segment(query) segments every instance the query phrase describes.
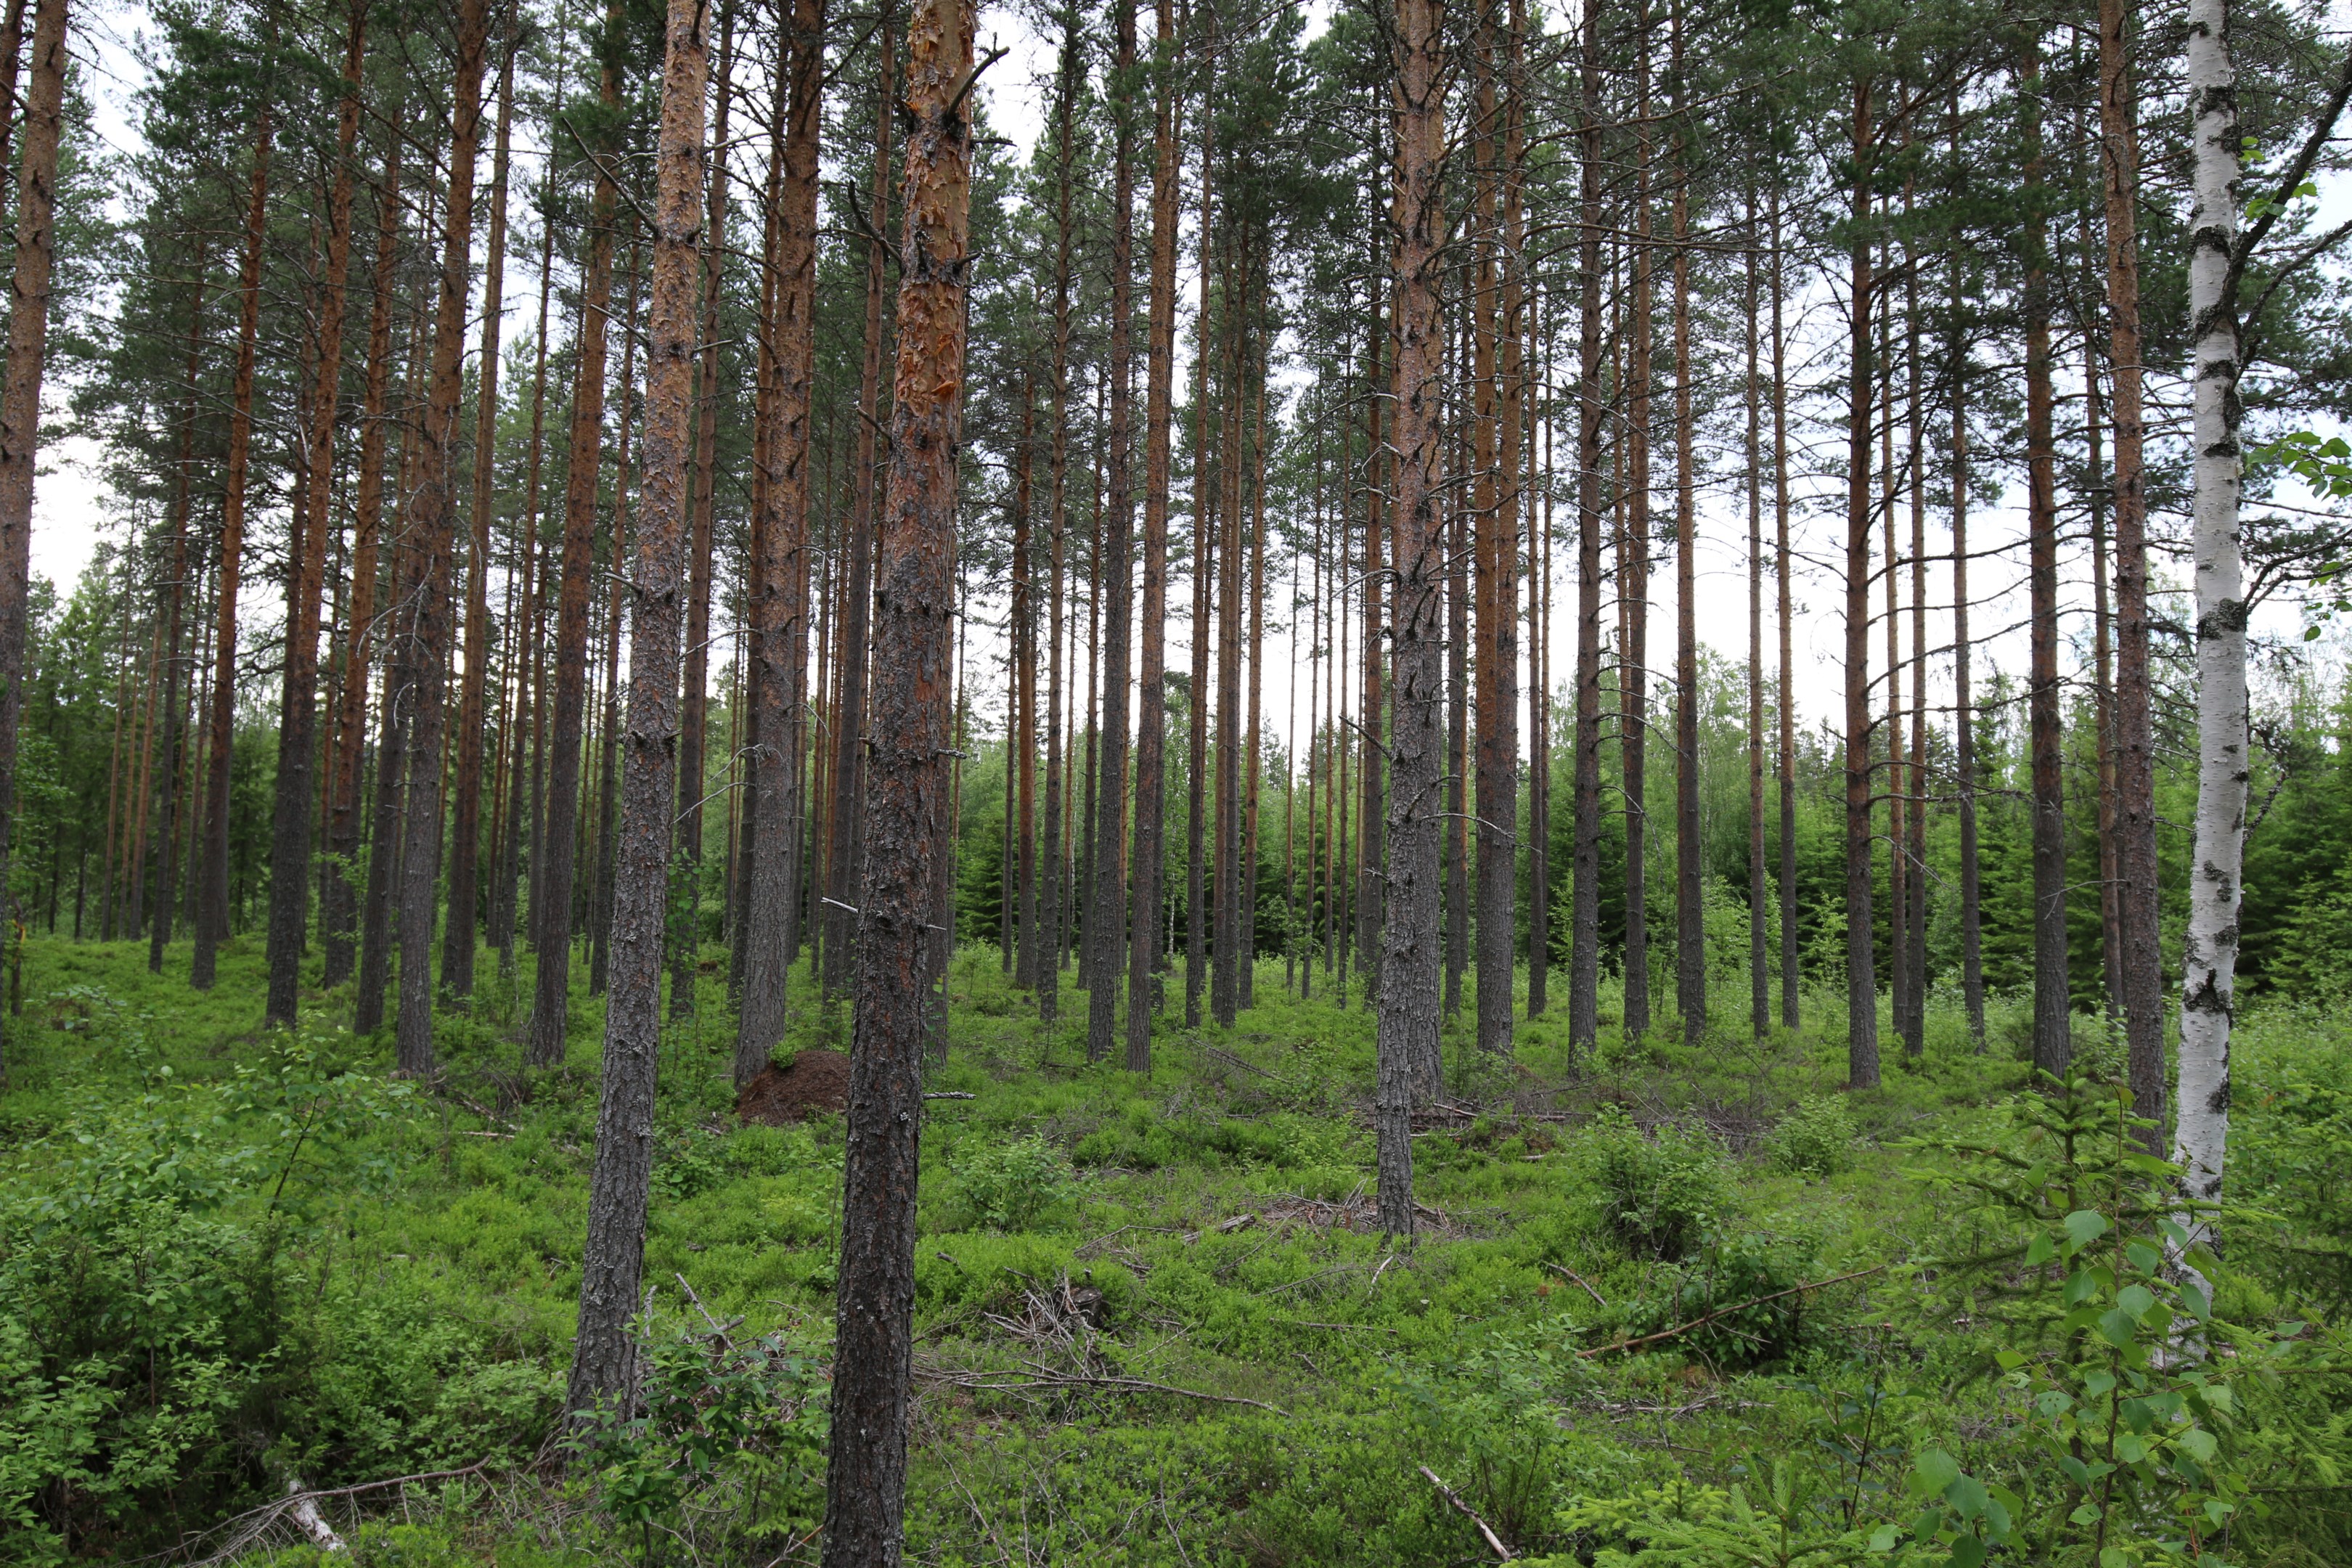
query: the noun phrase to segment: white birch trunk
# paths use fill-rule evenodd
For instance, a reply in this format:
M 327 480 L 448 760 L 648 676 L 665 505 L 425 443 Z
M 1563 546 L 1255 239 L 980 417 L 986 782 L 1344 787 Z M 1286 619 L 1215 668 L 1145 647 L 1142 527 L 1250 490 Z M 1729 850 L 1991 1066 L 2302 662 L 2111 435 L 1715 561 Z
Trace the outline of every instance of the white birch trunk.
M 2219 1196 L 2224 1173 L 2230 1089 L 2229 1065 L 2248 774 L 2245 606 L 2240 547 L 2239 342 L 2229 274 L 2237 227 L 2241 139 L 2225 0 L 2189 0 L 2187 66 L 2194 148 L 2190 299 L 2194 364 L 2193 426 L 2194 459 L 2193 522 L 2200 765 L 2179 1058 L 2179 1110 L 2172 1156 L 2183 1168 L 2189 1198 L 2210 1201 Z

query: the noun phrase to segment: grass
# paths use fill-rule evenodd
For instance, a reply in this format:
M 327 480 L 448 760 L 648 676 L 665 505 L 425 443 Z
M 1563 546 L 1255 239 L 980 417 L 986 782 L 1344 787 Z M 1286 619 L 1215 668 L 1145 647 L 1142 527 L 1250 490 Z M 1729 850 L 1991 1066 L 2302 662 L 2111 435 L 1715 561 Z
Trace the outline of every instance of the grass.
M 1151 1076 L 1084 1061 L 1082 993 L 1047 1030 L 988 950 L 963 948 L 952 967 L 951 1043 L 925 1124 L 916 1285 L 918 1403 L 908 1512 L 911 1562 L 1138 1564 L 1463 1563 L 1486 1553 L 1476 1525 L 1421 1474 L 1424 1466 L 1518 1552 L 1592 1554 L 1641 1538 L 1562 1520 L 1580 1500 L 1667 1498 L 1801 1465 L 1832 1512 L 1895 1508 L 1902 1453 L 1929 1443 L 1990 1454 L 2011 1422 L 1969 1299 L 1913 1262 L 1969 1251 L 1986 1222 L 1952 1191 L 1903 1177 L 1941 1158 L 1906 1141 L 1992 1132 L 2025 1081 L 2015 1003 L 1999 1004 L 1988 1051 L 1939 1004 L 1920 1059 L 1889 1051 L 1882 1089 L 1843 1096 L 1846 1043 L 1834 1028 L 1623 1040 L 1612 1010 L 1592 1059 L 1572 1058 L 1562 1008 L 1522 1025 L 1512 1061 L 1481 1058 L 1464 1016 L 1447 1026 L 1450 1112 L 1414 1137 L 1423 1235 L 1392 1247 L 1369 1226 L 1370 1020 L 1360 1005 L 1296 997 L 1271 960 L 1232 1030 L 1156 1027 Z M 228 943 L 215 992 L 190 993 L 181 948 L 153 977 L 133 946 L 30 942 L 0 1114 L 13 1167 L 0 1286 L 73 1192 L 163 1190 L 165 1232 L 267 1260 L 220 1268 L 266 1308 L 192 1312 L 172 1363 L 220 1363 L 215 1403 L 179 1394 L 182 1479 L 131 1487 L 121 1453 L 83 1460 L 79 1540 L 26 1530 L 0 1562 L 155 1549 L 285 1489 L 488 1463 L 478 1475 L 351 1500 L 357 1561 L 373 1563 L 813 1560 L 843 1139 L 836 1118 L 784 1130 L 734 1125 L 723 966 L 665 1037 L 646 1267 L 649 1355 L 691 1368 L 693 1389 L 742 1388 L 751 1427 L 697 1436 L 723 1400 L 696 1391 L 684 1426 L 617 1436 L 584 1468 L 541 1465 L 568 1357 L 593 1144 L 600 1003 L 575 994 L 564 1067 L 526 1073 L 517 1043 L 529 963 L 436 1025 L 446 1075 L 430 1091 L 387 1085 L 391 1045 L 342 1032 L 348 994 L 310 995 L 294 1037 L 259 1029 L 260 942 Z M 2243 1103 L 2343 1053 L 2341 1029 L 2297 1014 L 2241 1047 Z M 1633 1356 L 1577 1353 L 1787 1286 L 1894 1266 Z M 1622 1219 L 1625 1186 L 1689 1212 L 1690 1252 L 1664 1258 Z M 70 1448 L 0 1337 L 0 1422 Z M 2315 1313 L 2320 1287 L 2281 1274 L 2234 1284 L 2226 1310 Z M 847 1013 L 795 979 L 791 1048 L 845 1046 Z M 2352 1542 L 2324 1498 L 2282 1540 Z M 2300 1145 L 2255 1109 L 2241 1127 L 2284 1169 Z M 19 1488 L 19 1520 L 58 1516 L 56 1482 Z M 237 1323 L 268 1317 L 268 1344 L 237 1349 Z M 117 1225 L 89 1255 L 137 1250 Z

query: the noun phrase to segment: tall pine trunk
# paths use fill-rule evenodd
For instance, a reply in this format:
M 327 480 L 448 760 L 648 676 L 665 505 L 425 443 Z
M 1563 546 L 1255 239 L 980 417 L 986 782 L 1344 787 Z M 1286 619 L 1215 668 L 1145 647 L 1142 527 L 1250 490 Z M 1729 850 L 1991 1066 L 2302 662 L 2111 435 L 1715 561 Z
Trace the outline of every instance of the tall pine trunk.
M 1596 0 L 1587 0 L 1581 37 L 1579 147 L 1578 576 L 1570 930 L 1570 1050 L 1572 1062 L 1588 1057 L 1597 1044 L 1598 1016 L 1601 797 L 1600 718 L 1602 549 L 1605 526 L 1601 464 L 1604 416 L 1602 287 L 1603 188 L 1601 10 Z
M 198 876 L 191 981 L 195 990 L 209 990 L 215 983 L 217 948 L 229 933 L 229 811 L 236 681 L 237 603 L 251 450 L 262 273 L 266 250 L 269 167 L 274 143 L 274 111 L 266 96 L 257 106 L 239 286 L 240 310 L 236 368 L 233 382 L 215 606 L 216 619 L 205 786 L 204 842 Z M 0 801 L 12 799 L 15 719 L 0 720 L 0 753 L 6 755 L 5 778 L 0 778 Z M 12 640 L 5 603 L 16 592 L 13 584 L 0 577 L 0 660 L 8 659 Z M 0 535 L 0 573 L 14 574 L 12 543 Z M 0 666 L 0 677 L 13 694 L 18 687 L 18 670 Z M 0 447 L 0 465 L 9 456 Z
M 317 745 L 317 651 L 340 386 L 357 140 L 364 58 L 366 6 L 355 2 L 348 17 L 335 170 L 329 198 L 325 265 L 320 288 L 315 395 L 307 432 L 305 529 L 291 542 L 281 728 L 274 804 L 266 1016 L 268 1023 L 289 1026 L 295 1021 L 299 972 L 307 920 Z
M 1853 82 L 1851 129 L 1853 177 L 1849 256 L 1848 456 L 1845 574 L 1843 786 L 1849 1088 L 1875 1089 L 1880 1078 L 1877 1024 L 1873 902 L 1872 718 L 1868 656 L 1872 503 L 1871 482 L 1874 368 L 1873 349 L 1874 285 L 1871 249 L 1871 165 L 1874 148 L 1872 82 L 1858 77 Z
M 465 0 L 457 16 L 456 73 L 435 329 L 421 437 L 420 474 L 408 518 L 412 569 L 403 586 L 415 702 L 410 720 L 399 903 L 400 973 L 395 1054 L 401 1071 L 424 1077 L 435 1070 L 432 952 L 443 825 L 442 796 L 454 555 L 456 416 L 463 388 L 462 362 L 469 291 L 473 190 L 488 10 L 488 0 Z
M 745 972 L 733 1072 L 739 1087 L 764 1068 L 785 1024 L 792 910 L 799 896 L 792 873 L 802 826 L 799 796 L 799 679 L 807 647 L 806 557 L 812 501 L 809 468 L 814 373 L 815 250 L 824 17 L 823 0 L 794 0 L 786 47 L 788 109 L 782 137 L 773 264 L 774 308 L 768 329 L 775 364 L 769 428 L 760 433 L 768 466 L 756 589 L 751 605 L 754 656 L 752 700 L 761 743 L 754 755 L 753 861 Z M 887 18 L 880 35 L 886 62 L 892 46 Z
M 537 969 L 527 1060 L 541 1067 L 559 1064 L 564 1057 L 570 973 L 570 934 L 581 800 L 580 776 L 584 712 L 590 588 L 593 564 L 596 502 L 603 439 L 614 210 L 619 197 L 609 162 L 600 158 L 589 222 L 588 252 L 583 275 L 554 643 L 554 688 L 545 747 L 545 795 L 535 839 L 530 910 Z M 620 104 L 618 66 L 608 53 L 602 77 L 602 99 L 608 113 Z M 616 48 L 623 18 L 616 4 L 606 12 L 607 48 Z M 670 27 L 674 47 L 682 26 L 673 8 Z M 695 132 L 699 144 L 701 110 L 698 102 Z M 700 34 L 683 28 L 698 44 Z
M 1386 875 L 1377 1023 L 1375 1116 L 1379 1224 L 1391 1236 L 1411 1236 L 1415 1228 L 1410 1123 L 1415 1063 L 1436 1055 L 1441 953 L 1438 909 L 1443 616 L 1446 568 L 1441 515 L 1444 337 L 1439 296 L 1444 239 L 1444 44 L 1442 12 L 1435 0 L 1397 0 L 1397 170 L 1393 213 L 1397 395 L 1395 408 L 1396 550 Z
M 926 0 L 911 17 L 906 104 L 909 122 L 889 489 L 877 534 L 878 590 L 867 826 L 872 850 L 862 886 L 837 1303 L 837 1336 L 824 1553 L 825 1568 L 856 1568 L 898 1561 L 904 1531 L 921 1083 L 936 951 L 924 928 L 938 923 L 941 873 L 951 850 L 951 674 L 956 472 L 965 342 L 971 127 L 958 110 L 972 68 L 975 11 L 969 0 Z
M 1705 1036 L 1707 1010 L 1703 852 L 1700 827 L 1698 732 L 1698 663 L 1696 596 L 1696 495 L 1691 342 L 1689 174 L 1682 116 L 1685 100 L 1682 4 L 1675 0 L 1671 19 L 1672 98 L 1676 121 L 1672 148 L 1674 190 L 1674 258 L 1676 454 L 1676 941 L 1677 1006 L 1683 1040 L 1693 1044 Z
M 644 494 L 631 572 L 631 654 L 610 985 L 577 1340 L 565 1403 L 574 1416 L 635 1398 L 635 1354 L 627 1324 L 637 1310 L 652 1157 L 665 921 L 673 828 L 678 722 L 679 641 L 686 582 L 698 258 L 705 159 L 704 105 L 709 70 L 709 8 L 698 0 L 672 0 L 667 17 L 652 226 L 655 237 L 643 458 Z M 549 836 L 550 851 L 569 860 L 571 830 Z M 551 920 L 554 948 L 565 946 L 564 927 Z

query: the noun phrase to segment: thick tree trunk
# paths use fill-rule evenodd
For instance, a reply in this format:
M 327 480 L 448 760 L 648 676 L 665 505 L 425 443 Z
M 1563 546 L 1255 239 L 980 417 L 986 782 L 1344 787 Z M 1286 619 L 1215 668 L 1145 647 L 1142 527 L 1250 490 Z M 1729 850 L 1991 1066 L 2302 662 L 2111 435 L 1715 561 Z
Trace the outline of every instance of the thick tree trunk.
M 1869 226 L 1872 222 L 1870 169 L 1874 147 L 1872 83 L 1864 77 L 1853 82 L 1851 132 L 1853 180 L 1851 208 L 1849 393 L 1844 654 L 1844 844 L 1849 1089 L 1874 1089 L 1880 1080 L 1873 912 L 1872 709 L 1868 667 L 1869 595 L 1871 559 L 1873 390 L 1875 383 L 1872 337 L 1874 287 Z
M 1603 188 L 1601 6 L 1587 0 L 1581 42 L 1579 149 L 1578 592 L 1570 939 L 1570 1051 L 1572 1063 L 1588 1058 L 1597 1045 L 1598 1014 L 1601 797 L 1600 727 L 1601 589 L 1604 521 L 1601 464 L 1604 416 L 1602 279 Z
M 366 16 L 365 4 L 353 4 L 348 19 L 335 172 L 329 196 L 325 265 L 320 288 L 316 389 L 307 433 L 305 526 L 289 543 L 288 637 L 282 682 L 282 719 L 274 804 L 266 1019 L 269 1024 L 291 1026 L 295 1020 L 299 966 L 307 922 L 317 742 L 317 646 L 330 513 L 334 431 L 338 408 Z
M 409 512 L 412 571 L 405 582 L 404 608 L 415 694 L 408 737 L 406 797 L 398 916 L 401 958 L 395 1052 L 401 1071 L 421 1077 L 434 1072 L 432 952 L 443 825 L 442 798 L 456 504 L 455 417 L 463 389 L 462 362 L 469 291 L 473 191 L 489 0 L 465 0 L 457 16 L 456 75 L 437 303 L 421 438 L 421 471 Z
M 1411 1236 L 1415 1226 L 1410 1128 L 1414 1065 L 1437 1054 L 1440 948 L 1438 900 L 1443 616 L 1445 566 L 1439 506 L 1444 480 L 1440 426 L 1444 343 L 1438 289 L 1444 233 L 1444 25 L 1438 0 L 1397 0 L 1397 172 L 1393 215 L 1397 359 L 1395 618 L 1393 624 L 1393 725 L 1389 749 L 1391 784 L 1387 810 L 1387 868 L 1378 1011 L 1376 1119 L 1379 1225 L 1391 1236 Z
M 2244 593 L 2239 531 L 2241 467 L 2237 301 L 2234 297 L 2241 141 L 2226 0 L 2193 0 L 2189 15 L 2186 80 L 2192 117 L 2193 186 L 2189 266 L 2193 384 L 2192 557 L 2197 599 L 2199 784 L 2181 1006 L 2178 1118 L 2171 1149 L 2189 1199 L 2218 1202 L 2225 1173 L 2231 1087 L 2230 1065 L 2249 763 Z M 2210 1216 L 2190 1216 L 2200 1231 Z
M 2164 1010 L 2150 690 L 2140 294 L 2136 226 L 2140 159 L 2126 27 L 2130 11 L 2122 0 L 2101 0 L 2099 62 L 2109 327 L 2110 411 L 2114 447 L 2112 476 L 2117 658 L 2114 706 L 2116 771 L 2114 799 L 2121 991 L 2135 1114 L 2154 1123 L 2144 1135 L 2150 1149 L 2161 1148 L 2165 1116 Z
M 768 329 L 775 365 L 769 426 L 759 434 L 767 464 L 752 616 L 753 704 L 760 743 L 754 753 L 753 866 L 734 1074 L 739 1087 L 764 1069 L 786 1023 L 794 853 L 802 828 L 798 793 L 799 676 L 806 656 L 806 556 L 812 500 L 809 469 L 815 358 L 814 310 L 824 17 L 823 0 L 794 0 L 784 67 L 789 105 L 779 152 L 782 168 L 773 257 L 774 307 Z M 887 18 L 880 34 L 885 61 L 891 48 Z
M 2070 1013 L 2065 913 L 2067 892 L 2062 696 L 2058 666 L 2059 624 L 2053 405 L 2045 225 L 2036 195 L 2042 187 L 2042 153 L 2037 101 L 2041 85 L 2038 43 L 2029 40 L 2021 68 L 2029 216 L 2024 226 L 2025 436 L 2027 462 L 2031 617 L 2029 705 L 2032 842 L 2033 1060 L 2039 1070 L 2063 1079 L 2071 1067 Z
M 952 848 L 950 672 L 956 472 L 965 342 L 971 128 L 957 110 L 972 67 L 976 12 L 969 0 L 925 0 L 909 23 L 908 137 L 889 490 L 877 538 L 878 586 L 868 826 L 873 848 L 862 889 L 837 1311 L 837 1333 L 824 1558 L 826 1568 L 897 1564 L 903 1546 L 922 1068 L 936 952 L 924 929 L 938 923 L 940 877 Z
M 554 1066 L 563 1060 L 568 1011 L 571 921 L 581 803 L 580 775 L 585 700 L 585 666 L 599 472 L 603 441 L 614 225 L 618 193 L 607 162 L 600 160 L 589 224 L 588 252 L 583 275 L 554 647 L 555 681 L 545 749 L 545 796 L 535 842 L 530 910 L 537 969 L 527 1060 L 533 1065 Z M 616 62 L 608 57 L 603 73 L 602 98 L 608 111 L 621 100 Z M 701 47 L 699 35 L 680 22 L 672 9 L 673 47 L 682 29 Z M 623 23 L 617 5 L 607 11 L 606 32 L 616 34 Z M 699 147 L 701 110 L 698 104 L 694 132 Z
M 252 433 L 262 270 L 266 247 L 269 166 L 274 142 L 274 109 L 265 100 L 259 109 L 252 156 L 240 285 L 238 346 L 233 384 L 219 550 L 213 673 L 205 786 L 204 842 L 199 870 L 191 984 L 197 990 L 209 990 L 215 983 L 217 948 L 229 933 L 228 837 L 236 679 L 237 603 Z M 12 799 L 15 742 L 13 716 L 0 718 L 0 803 Z M 7 604 L 15 590 L 5 576 L 0 576 L 0 661 L 19 643 L 9 632 Z M 0 574 L 13 574 L 14 545 L 0 532 Z M 17 672 L 0 664 L 0 679 L 13 694 L 18 686 Z M 14 715 L 16 702 L 12 697 L 4 712 Z M 5 466 L 9 453 L 0 446 L 0 466 Z M 5 865 L 5 844 L 0 844 L 0 865 Z
M 668 864 L 672 847 L 678 721 L 679 637 L 685 593 L 698 261 L 705 158 L 704 105 L 709 70 L 709 8 L 698 0 L 673 0 L 668 12 L 652 225 L 655 237 L 643 464 L 644 495 L 632 571 L 631 665 L 609 997 L 577 1341 L 565 1402 L 573 1415 L 634 1402 L 636 1368 L 628 1321 L 637 1310 L 651 1169 Z M 544 923 L 553 950 L 568 945 L 561 914 Z M 550 850 L 569 860 L 571 829 L 550 836 Z
M 480 813 L 488 667 L 490 655 L 488 590 L 496 463 L 496 429 L 503 302 L 503 279 L 515 47 L 511 40 L 502 57 L 487 234 L 469 526 L 465 634 L 448 882 L 448 908 L 443 947 L 441 986 L 451 997 L 471 996 L 479 926 L 478 872 L 481 855 Z
M 1165 860 L 1165 672 L 1169 491 L 1177 248 L 1181 173 L 1179 125 L 1178 58 L 1173 0 L 1158 0 L 1154 47 L 1154 164 L 1146 353 L 1145 466 L 1136 761 L 1132 923 L 1126 1024 L 1126 1066 L 1143 1074 L 1150 1069 L 1150 1022 L 1159 960 Z

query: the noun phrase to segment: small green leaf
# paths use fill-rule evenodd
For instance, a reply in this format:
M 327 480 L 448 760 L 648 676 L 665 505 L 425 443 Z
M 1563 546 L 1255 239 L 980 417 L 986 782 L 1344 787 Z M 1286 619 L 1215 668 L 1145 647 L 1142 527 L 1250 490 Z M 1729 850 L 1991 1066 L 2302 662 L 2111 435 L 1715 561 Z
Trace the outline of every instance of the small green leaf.
M 2126 1256 L 2132 1267 L 2142 1273 L 2153 1275 L 2161 1268 L 2161 1254 L 2154 1246 L 2144 1240 L 2135 1240 L 2126 1245 Z
M 1985 1547 L 1980 1540 L 1972 1535 L 1961 1535 L 1955 1540 L 1948 1562 L 1951 1568 L 1979 1568 L 1986 1556 Z
M 1962 1475 L 1962 1469 L 1956 1458 L 1938 1447 L 1930 1447 L 1920 1452 L 1915 1459 L 1908 1485 L 1915 1496 L 1928 1497 L 1940 1494 Z
M 1882 1525 L 1872 1533 L 1867 1548 L 1872 1553 L 1882 1554 L 1892 1552 L 1898 1542 L 1900 1534 L 1897 1527 L 1891 1523 Z
M 2142 1319 L 2158 1303 L 2155 1295 L 2145 1287 L 2137 1284 L 2125 1287 L 2116 1296 L 2117 1308 L 2129 1314 L 2135 1321 Z
M 2065 1216 L 2063 1225 L 2076 1249 L 2085 1247 L 2105 1234 L 2110 1226 L 2106 1218 L 2095 1211 L 2077 1210 Z
M 2029 1244 L 2024 1261 L 2028 1267 L 2037 1267 L 2052 1260 L 2056 1255 L 2057 1248 L 2052 1237 L 2045 1234 L 2037 1234 Z
M 2200 1462 L 2210 1462 L 2217 1454 L 2218 1445 L 2212 1434 L 2204 1428 L 2192 1426 L 2181 1433 L 2176 1440 L 2181 1449 Z
M 2127 1557 L 2121 1546 L 2110 1545 L 2102 1549 L 2099 1555 L 2099 1568 L 2127 1568 Z
M 1989 1500 L 1985 1487 L 1974 1478 L 1963 1475 L 1953 1481 L 1945 1489 L 1944 1496 L 1962 1519 L 1973 1520 L 1984 1512 Z
M 2117 1307 L 2099 1316 L 2097 1322 L 2098 1331 L 2103 1338 L 2117 1348 L 2128 1347 L 2133 1342 L 2137 1324 L 2134 1315 Z
M 2014 1371 L 2027 1363 L 2028 1358 L 2021 1352 L 2006 1349 L 1996 1352 L 1995 1361 L 2004 1372 Z

